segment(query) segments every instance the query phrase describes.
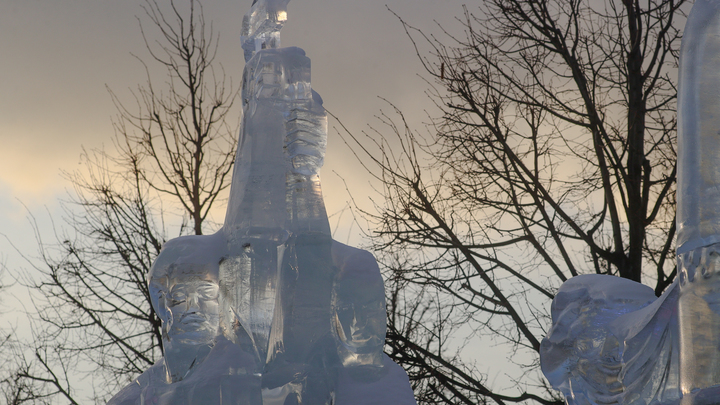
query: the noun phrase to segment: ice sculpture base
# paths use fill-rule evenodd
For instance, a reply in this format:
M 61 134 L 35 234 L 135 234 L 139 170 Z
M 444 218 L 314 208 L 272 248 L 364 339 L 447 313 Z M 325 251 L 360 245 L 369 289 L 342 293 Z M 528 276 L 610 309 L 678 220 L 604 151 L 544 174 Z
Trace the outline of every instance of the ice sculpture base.
M 715 405 L 720 404 L 720 384 L 712 387 L 701 389 L 694 392 L 689 395 L 686 395 L 680 400 L 668 405 Z
M 679 276 L 680 294 L 678 305 L 678 313 L 680 332 L 680 379 L 683 393 L 690 393 L 716 386 L 720 380 L 720 336 L 718 332 L 720 328 L 720 243 L 700 248 L 678 255 L 677 267 Z
M 662 402 L 655 402 L 651 405 L 716 405 L 720 404 L 720 386 L 714 386 L 704 389 L 698 390 L 680 399 Z

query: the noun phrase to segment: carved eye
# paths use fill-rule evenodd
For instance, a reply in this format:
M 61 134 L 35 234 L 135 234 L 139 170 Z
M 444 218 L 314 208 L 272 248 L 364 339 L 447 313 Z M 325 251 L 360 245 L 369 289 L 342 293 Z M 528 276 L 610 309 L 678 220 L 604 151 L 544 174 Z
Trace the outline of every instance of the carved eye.
M 198 295 L 200 299 L 205 300 L 213 300 L 217 298 L 219 289 L 218 285 L 211 283 L 206 283 L 199 286 L 197 290 Z
M 173 306 L 178 305 L 186 301 L 187 297 L 186 290 L 185 292 L 184 288 L 180 288 L 178 289 L 174 289 L 170 294 L 170 304 Z

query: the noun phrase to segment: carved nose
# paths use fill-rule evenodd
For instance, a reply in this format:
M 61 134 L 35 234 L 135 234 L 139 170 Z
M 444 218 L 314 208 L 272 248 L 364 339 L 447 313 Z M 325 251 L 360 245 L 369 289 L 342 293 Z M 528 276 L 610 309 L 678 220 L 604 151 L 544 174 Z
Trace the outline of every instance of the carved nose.
M 198 295 L 199 294 L 189 294 L 188 298 L 187 299 L 187 307 L 188 311 L 193 310 L 199 310 Z

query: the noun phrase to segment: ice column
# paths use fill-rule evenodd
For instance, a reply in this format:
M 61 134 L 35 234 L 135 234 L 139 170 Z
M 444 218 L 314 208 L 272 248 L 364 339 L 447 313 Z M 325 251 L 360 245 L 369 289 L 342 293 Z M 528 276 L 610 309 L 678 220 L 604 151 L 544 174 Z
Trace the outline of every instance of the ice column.
M 720 0 L 700 0 L 695 3 L 687 22 L 682 43 L 678 101 L 678 157 L 677 254 L 680 282 L 679 316 L 680 332 L 680 380 L 684 403 L 703 404 L 700 393 L 720 384 L 720 267 L 720 70 Z
M 331 400 L 335 387 L 335 374 L 329 359 L 337 357 L 335 343 L 331 334 L 331 296 L 336 269 L 332 262 L 330 229 L 322 197 L 318 172 L 323 163 L 327 134 L 327 120 L 320 96 L 311 89 L 310 60 L 300 48 L 279 48 L 279 31 L 287 17 L 286 10 L 287 0 L 257 0 L 243 20 L 243 46 L 247 63 L 243 75 L 242 97 L 244 120 L 224 229 L 228 236 L 228 256 L 220 265 L 221 285 L 229 286 L 230 306 L 243 329 L 234 335 L 236 343 L 255 353 L 258 364 L 262 365 L 263 395 L 265 404 L 283 404 L 295 400 L 305 404 L 326 404 Z

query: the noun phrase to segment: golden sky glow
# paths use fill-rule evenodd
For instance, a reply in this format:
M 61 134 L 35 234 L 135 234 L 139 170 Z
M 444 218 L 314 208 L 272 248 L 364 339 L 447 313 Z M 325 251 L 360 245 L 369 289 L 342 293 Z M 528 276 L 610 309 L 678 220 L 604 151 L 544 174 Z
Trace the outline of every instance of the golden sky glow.
M 48 190 L 62 190 L 56 176 L 59 170 L 75 170 L 82 148 L 111 148 L 111 117 L 116 114 L 105 86 L 112 88 L 124 102 L 132 102 L 129 90 L 144 80 L 143 67 L 130 53 L 149 61 L 140 35 L 136 16 L 142 17 L 141 0 L 123 1 L 99 0 L 91 2 L 38 0 L 0 2 L 0 74 L 0 119 L 0 181 L 21 199 L 46 198 Z M 342 119 L 346 125 L 359 133 L 384 104 L 376 96 L 386 97 L 420 120 L 425 119 L 421 109 L 430 107 L 423 94 L 424 84 L 416 75 L 421 68 L 400 23 L 383 5 L 388 4 L 392 9 L 420 27 L 433 28 L 433 19 L 452 23 L 452 17 L 461 13 L 461 1 L 402 0 L 386 1 L 348 1 L 293 0 L 288 5 L 288 22 L 282 32 L 283 46 L 302 46 L 313 61 L 313 86 L 323 97 L 327 108 Z M 219 60 L 237 87 L 243 66 L 239 40 L 242 16 L 249 7 L 250 1 L 204 1 L 206 18 L 220 34 Z M 341 141 L 331 134 L 325 177 L 334 170 L 351 181 L 359 171 L 347 157 Z M 349 165 L 351 170 L 343 170 L 343 165 Z

